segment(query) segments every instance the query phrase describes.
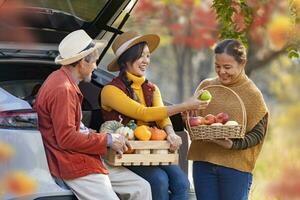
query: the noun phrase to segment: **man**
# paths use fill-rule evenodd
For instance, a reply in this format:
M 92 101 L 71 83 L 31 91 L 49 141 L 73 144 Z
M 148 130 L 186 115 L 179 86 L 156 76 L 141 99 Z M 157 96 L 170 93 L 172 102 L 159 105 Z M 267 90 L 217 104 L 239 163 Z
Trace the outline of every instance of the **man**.
M 71 33 L 64 38 L 59 45 L 59 51 L 60 55 L 55 59 L 55 62 L 62 65 L 60 69 L 50 74 L 40 89 L 36 101 L 35 106 L 39 119 L 39 127 L 43 140 L 47 156 L 48 163 L 51 174 L 57 182 L 63 182 L 72 190 L 79 200 L 90 200 L 101 199 L 106 200 L 110 199 L 114 200 L 118 198 L 113 189 L 118 193 L 121 199 L 151 199 L 151 191 L 149 183 L 132 172 L 125 168 L 111 168 L 112 172 L 110 175 L 112 185 L 108 175 L 108 171 L 101 160 L 101 158 L 107 151 L 107 147 L 114 149 L 120 154 L 127 150 L 127 144 L 123 135 L 106 133 L 97 133 L 91 132 L 85 133 L 81 133 L 80 129 L 81 119 L 81 104 L 83 97 L 78 87 L 79 81 L 90 81 L 93 70 L 96 68 L 96 62 L 99 57 L 99 49 L 103 49 L 105 45 L 103 41 L 93 41 L 84 30 L 78 30 Z

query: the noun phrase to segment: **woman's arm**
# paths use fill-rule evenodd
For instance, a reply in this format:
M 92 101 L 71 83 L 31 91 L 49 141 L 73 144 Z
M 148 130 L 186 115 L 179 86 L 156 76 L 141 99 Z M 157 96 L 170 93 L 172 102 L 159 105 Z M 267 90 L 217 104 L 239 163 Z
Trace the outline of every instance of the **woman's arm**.
M 201 101 L 196 98 L 202 93 L 200 92 L 197 93 L 198 96 L 194 96 L 184 102 L 180 104 L 169 106 L 147 107 L 133 100 L 129 97 L 121 90 L 116 87 L 111 85 L 107 85 L 102 89 L 101 96 L 101 107 L 108 111 L 112 109 L 132 118 L 147 122 L 161 120 L 175 114 L 188 110 L 201 109 L 205 108 L 209 103 Z
M 102 89 L 101 94 L 101 103 L 102 108 L 109 111 L 110 110 L 115 110 L 125 115 L 134 119 L 136 119 L 147 122 L 153 121 L 160 120 L 167 117 L 167 110 L 166 108 L 162 106 L 158 107 L 147 107 L 140 103 L 135 101 L 126 95 L 123 91 L 116 87 L 111 85 L 107 85 Z
M 216 140 L 210 140 L 210 141 L 223 147 L 223 148 L 237 150 L 241 150 L 245 149 L 250 148 L 258 144 L 262 141 L 265 136 L 267 121 L 267 115 L 263 117 L 263 118 L 251 131 L 246 134 L 244 138 L 238 139 L 229 139 L 227 138 L 219 140 L 215 139 Z
M 155 90 L 154 92 L 152 105 L 155 107 L 164 106 L 164 105 L 161 95 L 159 88 L 156 86 L 155 85 Z M 169 125 L 172 126 L 172 125 L 171 121 L 169 117 L 166 117 L 166 118 L 156 121 L 156 124 L 161 128 L 163 128 Z M 166 130 L 165 131 L 168 133 Z
M 231 140 L 233 141 L 231 149 L 240 150 L 246 149 L 257 145 L 257 144 L 261 143 L 265 136 L 267 120 L 267 116 L 264 116 L 262 120 L 261 119 L 257 125 L 249 132 L 246 134 L 244 138 L 240 139 L 235 139 Z

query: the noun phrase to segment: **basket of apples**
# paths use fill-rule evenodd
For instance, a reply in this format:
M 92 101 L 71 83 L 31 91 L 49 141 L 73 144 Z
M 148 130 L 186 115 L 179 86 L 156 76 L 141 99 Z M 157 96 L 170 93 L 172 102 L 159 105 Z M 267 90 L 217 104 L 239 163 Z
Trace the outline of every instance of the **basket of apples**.
M 188 130 L 191 140 L 219 139 L 230 138 L 243 138 L 245 134 L 246 120 L 246 113 L 244 104 L 240 97 L 232 90 L 230 88 L 220 85 L 212 85 L 202 88 L 205 90 L 199 98 L 203 100 L 211 101 L 210 102 L 207 108 L 203 110 L 196 111 L 191 117 L 192 113 L 188 113 L 186 120 L 186 126 Z

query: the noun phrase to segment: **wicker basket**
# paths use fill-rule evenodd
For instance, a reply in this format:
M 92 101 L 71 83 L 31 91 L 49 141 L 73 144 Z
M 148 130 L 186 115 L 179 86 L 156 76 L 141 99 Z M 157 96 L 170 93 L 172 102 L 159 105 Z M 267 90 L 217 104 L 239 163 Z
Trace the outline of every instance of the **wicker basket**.
M 217 139 L 232 138 L 243 138 L 245 134 L 246 123 L 246 112 L 243 101 L 241 99 L 233 90 L 227 87 L 220 85 L 213 85 L 202 88 L 207 90 L 211 93 L 213 98 L 206 109 L 200 110 L 198 111 L 197 115 L 202 116 L 206 116 L 207 114 L 211 114 L 216 115 L 221 112 L 228 113 L 230 120 L 236 121 L 240 125 L 231 125 L 233 126 L 225 125 L 219 126 L 203 125 L 195 126 L 191 127 L 189 121 L 190 113 L 188 113 L 186 122 L 186 126 L 188 130 L 191 140 Z M 225 105 L 220 109 L 217 105 L 221 105 L 219 104 Z M 225 100 L 224 95 L 226 98 Z

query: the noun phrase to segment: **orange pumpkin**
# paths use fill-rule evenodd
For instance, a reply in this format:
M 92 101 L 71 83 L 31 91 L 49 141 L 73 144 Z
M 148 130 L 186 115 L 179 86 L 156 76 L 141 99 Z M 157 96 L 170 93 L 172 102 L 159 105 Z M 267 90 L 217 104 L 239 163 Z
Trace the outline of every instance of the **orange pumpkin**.
M 150 127 L 149 127 L 145 125 L 140 125 L 142 126 L 137 126 L 139 127 L 135 128 L 134 132 L 134 136 L 139 140 L 146 141 L 150 140 L 151 136 Z
M 167 136 L 166 132 L 164 130 L 160 129 L 156 128 L 158 127 L 152 127 L 154 128 L 150 128 L 151 134 L 151 140 L 165 140 Z
M 135 149 L 131 148 L 128 147 L 127 151 L 124 152 L 124 154 L 133 154 L 135 151 Z

